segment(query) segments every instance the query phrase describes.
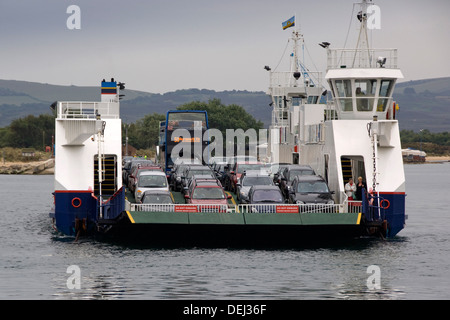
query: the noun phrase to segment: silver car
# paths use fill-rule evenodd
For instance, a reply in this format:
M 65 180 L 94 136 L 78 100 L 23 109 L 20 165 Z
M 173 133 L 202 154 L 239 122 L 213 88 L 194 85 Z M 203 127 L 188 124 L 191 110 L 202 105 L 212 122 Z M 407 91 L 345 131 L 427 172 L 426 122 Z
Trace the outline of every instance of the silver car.
M 159 171 L 146 171 L 141 173 L 137 182 L 135 192 L 135 199 L 137 203 L 139 203 L 144 192 L 148 190 L 158 190 L 162 191 L 164 190 L 169 191 L 169 186 L 165 172 Z

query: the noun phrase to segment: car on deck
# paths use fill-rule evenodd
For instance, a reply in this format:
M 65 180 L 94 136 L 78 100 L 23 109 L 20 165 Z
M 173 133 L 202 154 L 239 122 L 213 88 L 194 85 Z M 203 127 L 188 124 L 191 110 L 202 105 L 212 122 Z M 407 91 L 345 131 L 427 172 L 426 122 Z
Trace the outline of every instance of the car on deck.
M 260 170 L 263 172 L 267 172 L 265 167 L 263 163 L 257 162 L 237 162 L 232 165 L 228 165 L 225 175 L 224 180 L 224 186 L 226 190 L 236 193 L 237 189 L 237 185 L 238 181 L 243 173 L 248 170 L 254 171 L 255 170 Z
M 173 191 L 181 191 L 182 187 L 182 180 L 183 172 L 187 166 L 204 166 L 200 163 L 202 162 L 194 161 L 175 161 L 174 165 L 173 166 L 169 180 L 170 186 Z
M 138 166 L 134 168 L 132 172 L 128 175 L 128 182 L 127 186 L 129 190 L 133 193 L 135 191 L 138 180 L 141 173 L 147 171 L 162 171 L 161 167 L 154 165 L 152 166 Z
M 122 176 L 123 184 L 127 185 L 128 183 L 128 177 L 131 171 L 137 166 L 152 166 L 154 165 L 153 161 L 134 157 L 128 161 L 124 164 L 122 172 Z
M 143 193 L 140 202 L 143 206 L 138 206 L 136 210 L 155 212 L 174 212 L 174 200 L 172 195 L 170 191 L 154 190 L 148 190 Z
M 279 187 L 283 194 L 286 199 L 289 197 L 289 192 L 291 185 L 293 181 L 296 176 L 315 176 L 315 171 L 308 165 L 288 165 L 281 171 Z
M 248 194 L 252 186 L 259 185 L 264 185 L 275 186 L 272 179 L 270 177 L 266 172 L 262 172 L 258 170 L 256 171 L 246 171 L 240 178 L 237 184 L 237 189 L 236 196 L 239 203 L 246 203 L 248 200 Z
M 142 172 L 137 183 L 136 188 L 134 194 L 136 203 L 139 203 L 144 192 L 149 190 L 160 191 L 169 191 L 169 185 L 167 179 L 166 173 L 162 171 L 158 171 L 146 171 Z
M 255 185 L 250 188 L 246 208 L 243 209 L 250 212 L 267 213 L 276 213 L 276 206 L 285 204 L 286 202 L 280 190 L 277 186 L 271 186 Z
M 271 178 L 273 179 L 274 183 L 278 183 L 280 182 L 278 179 L 278 178 L 280 174 L 289 163 L 281 163 L 275 162 L 277 163 L 270 163 L 266 164 L 267 168 L 267 170 Z
M 226 194 L 221 186 L 219 181 L 215 180 L 208 180 L 196 179 L 190 186 L 185 195 L 185 200 L 186 204 L 194 204 L 198 205 L 198 211 L 203 212 L 226 212 L 228 207 L 228 199 L 231 199 L 231 196 Z
M 333 196 L 334 192 L 330 191 L 328 186 L 326 182 L 322 177 L 318 176 L 298 176 L 294 178 L 291 186 L 289 196 L 289 203 L 296 204 L 326 204 L 330 205 L 334 204 Z
M 143 193 L 143 194 L 140 201 L 142 204 L 174 204 L 174 200 L 170 192 L 171 191 L 163 190 L 148 190 Z
M 181 178 L 180 188 L 182 193 L 185 193 L 185 188 L 187 187 L 192 176 L 197 175 L 210 176 L 211 178 L 215 178 L 215 176 L 213 172 L 210 167 L 201 165 L 203 166 L 193 165 L 195 166 L 188 166 L 184 168 Z

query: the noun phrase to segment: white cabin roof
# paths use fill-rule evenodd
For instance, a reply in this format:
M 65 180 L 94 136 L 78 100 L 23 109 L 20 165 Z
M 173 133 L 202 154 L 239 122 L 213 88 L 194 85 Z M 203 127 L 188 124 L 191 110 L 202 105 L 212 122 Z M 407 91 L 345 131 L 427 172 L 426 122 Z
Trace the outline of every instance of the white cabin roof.
M 361 79 L 374 79 L 383 78 L 396 79 L 400 79 L 404 78 L 402 72 L 398 69 L 394 69 L 376 68 L 372 69 L 362 68 L 342 68 L 340 69 L 332 69 L 328 71 L 325 78 L 327 79 L 346 79 L 350 78 Z

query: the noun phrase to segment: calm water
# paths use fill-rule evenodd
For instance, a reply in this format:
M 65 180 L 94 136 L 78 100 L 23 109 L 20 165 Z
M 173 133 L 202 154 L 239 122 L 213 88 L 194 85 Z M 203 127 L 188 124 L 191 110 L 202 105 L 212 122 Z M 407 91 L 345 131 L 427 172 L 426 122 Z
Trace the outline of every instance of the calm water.
M 75 244 L 72 239 L 56 234 L 52 228 L 48 216 L 52 204 L 53 176 L 12 176 L 0 175 L 0 253 L 0 299 L 232 299 L 276 299 L 287 300 L 312 299 L 450 299 L 450 214 L 448 210 L 450 163 L 440 164 L 406 165 L 408 226 L 393 240 L 362 240 L 346 244 L 314 248 L 273 250 L 206 249 L 199 248 L 181 249 L 167 249 L 130 246 L 84 238 Z M 380 268 L 381 289 L 369 290 L 367 286 L 367 268 L 373 264 Z M 66 282 L 70 275 L 66 269 L 72 265 L 79 266 L 81 273 L 81 289 L 69 289 Z

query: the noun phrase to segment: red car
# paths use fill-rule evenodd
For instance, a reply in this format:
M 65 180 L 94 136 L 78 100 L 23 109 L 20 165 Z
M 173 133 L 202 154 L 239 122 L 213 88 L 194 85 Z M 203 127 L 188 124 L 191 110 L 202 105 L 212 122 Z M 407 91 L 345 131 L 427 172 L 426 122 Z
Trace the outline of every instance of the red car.
M 236 193 L 237 188 L 237 184 L 241 176 L 245 171 L 266 170 L 264 164 L 257 162 L 237 162 L 229 168 L 229 170 L 225 179 L 225 189 Z
M 187 204 L 194 204 L 201 205 L 197 207 L 197 212 L 226 212 L 228 205 L 228 199 L 231 199 L 231 196 L 226 194 L 221 186 L 219 181 L 215 180 L 203 180 L 199 179 L 194 181 L 190 186 L 185 196 L 185 200 Z

